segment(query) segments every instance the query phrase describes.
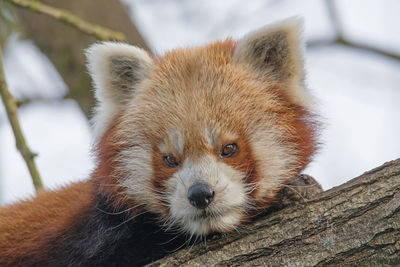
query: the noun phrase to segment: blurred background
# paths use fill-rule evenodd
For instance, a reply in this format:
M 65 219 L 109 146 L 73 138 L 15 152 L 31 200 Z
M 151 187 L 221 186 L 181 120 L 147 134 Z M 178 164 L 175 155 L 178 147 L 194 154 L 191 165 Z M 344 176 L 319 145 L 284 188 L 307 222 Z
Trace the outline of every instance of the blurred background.
M 199 45 L 229 36 L 239 38 L 248 32 L 269 23 L 296 15 L 304 18 L 304 34 L 307 45 L 305 56 L 308 88 L 317 99 L 317 108 L 322 116 L 324 125 L 321 135 L 322 148 L 305 172 L 313 176 L 327 189 L 340 184 L 390 160 L 400 158 L 400 0 L 311 0 L 307 1 L 285 0 L 254 0 L 250 1 L 228 0 L 120 0 L 75 1 L 45 0 L 50 5 L 68 10 L 86 20 L 125 33 L 129 42 L 157 54 L 179 47 Z M 13 6 L 7 1 L 0 1 L 0 42 L 3 47 L 5 75 L 10 90 L 20 103 L 19 116 L 24 134 L 31 149 L 38 154 L 36 162 L 46 188 L 53 189 L 70 182 L 88 178 L 94 164 L 90 156 L 91 142 L 91 130 L 88 122 L 94 102 L 82 50 L 97 40 L 47 16 Z M 34 195 L 34 189 L 26 166 L 15 146 L 15 141 L 3 106 L 0 102 L 0 204 L 10 203 Z

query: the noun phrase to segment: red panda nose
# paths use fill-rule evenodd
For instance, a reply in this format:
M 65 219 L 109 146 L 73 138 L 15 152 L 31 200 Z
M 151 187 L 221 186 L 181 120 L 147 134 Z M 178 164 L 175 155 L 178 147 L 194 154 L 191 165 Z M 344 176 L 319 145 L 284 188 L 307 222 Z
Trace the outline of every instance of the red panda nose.
M 214 191 L 206 184 L 195 184 L 191 186 L 190 187 L 188 191 L 188 199 L 191 205 L 195 207 L 200 209 L 204 209 L 210 205 L 214 198 Z

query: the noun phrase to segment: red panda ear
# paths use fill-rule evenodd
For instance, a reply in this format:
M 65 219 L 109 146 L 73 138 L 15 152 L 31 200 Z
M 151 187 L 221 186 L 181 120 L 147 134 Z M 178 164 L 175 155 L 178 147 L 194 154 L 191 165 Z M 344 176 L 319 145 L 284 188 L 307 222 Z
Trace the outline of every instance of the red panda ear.
M 108 123 L 124 104 L 134 97 L 137 88 L 140 82 L 148 77 L 153 67 L 153 60 L 144 50 L 127 44 L 108 42 L 104 42 L 91 45 L 86 51 L 89 72 L 92 78 L 95 89 L 95 94 L 98 104 L 96 111 L 95 124 L 95 131 L 97 135 L 103 132 Z
M 258 30 L 251 32 L 239 40 L 234 52 L 233 58 L 236 63 L 242 63 L 250 65 L 253 69 L 264 77 L 274 79 L 283 84 L 288 91 L 288 95 L 294 103 L 304 106 L 309 106 L 309 98 L 303 86 L 304 81 L 303 56 L 304 45 L 301 37 L 302 27 L 302 20 L 298 18 L 292 18 L 270 25 L 268 25 Z
M 121 104 L 134 95 L 137 84 L 147 77 L 153 67 L 153 62 L 147 52 L 139 48 L 127 44 L 108 42 L 105 42 L 91 45 L 86 51 L 89 72 L 93 80 L 96 91 L 97 100 L 101 102 L 106 101 L 113 101 L 117 104 Z

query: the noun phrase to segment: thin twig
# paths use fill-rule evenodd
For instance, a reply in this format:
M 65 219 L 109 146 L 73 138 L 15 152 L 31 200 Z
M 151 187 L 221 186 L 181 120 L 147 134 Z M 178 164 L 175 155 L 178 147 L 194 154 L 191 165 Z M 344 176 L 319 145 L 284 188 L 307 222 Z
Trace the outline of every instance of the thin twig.
M 0 94 L 4 104 L 6 112 L 14 134 L 16 140 L 16 144 L 17 148 L 20 152 L 25 161 L 29 171 L 32 178 L 33 184 L 36 190 L 42 189 L 43 185 L 38 171 L 35 164 L 34 159 L 37 155 L 31 151 L 27 145 L 20 126 L 17 114 L 17 105 L 13 95 L 9 92 L 4 73 L 3 69 L 2 56 L 2 50 L 0 44 Z
M 331 40 L 312 40 L 307 42 L 307 47 L 315 47 L 328 46 L 336 44 L 342 45 L 348 47 L 357 49 L 387 57 L 396 60 L 400 60 L 400 54 L 391 53 L 387 51 L 365 44 L 357 43 L 351 41 L 346 38 L 344 32 L 341 19 L 337 7 L 337 3 L 333 0 L 325 0 L 326 8 L 327 8 L 328 16 L 333 26 L 336 37 Z
M 336 2 L 333 0 L 325 0 L 325 2 L 327 9 L 328 15 L 334 28 L 335 33 L 338 38 L 339 39 L 343 38 L 343 29 L 341 21 L 337 8 Z
M 44 14 L 63 22 L 76 28 L 82 32 L 93 36 L 99 40 L 104 41 L 118 41 L 123 42 L 127 40 L 124 34 L 120 32 L 111 30 L 101 26 L 93 24 L 79 18 L 66 10 L 53 7 L 35 0 L 6 0 L 11 3 L 20 7 L 26 8 L 32 11 Z
M 307 42 L 307 47 L 313 48 L 314 47 L 324 47 L 334 45 L 336 44 L 341 45 L 352 48 L 361 50 L 390 58 L 396 60 L 400 60 L 400 54 L 397 54 L 393 53 L 371 46 L 364 44 L 352 42 L 342 37 L 343 38 L 338 38 L 331 40 L 312 40 Z

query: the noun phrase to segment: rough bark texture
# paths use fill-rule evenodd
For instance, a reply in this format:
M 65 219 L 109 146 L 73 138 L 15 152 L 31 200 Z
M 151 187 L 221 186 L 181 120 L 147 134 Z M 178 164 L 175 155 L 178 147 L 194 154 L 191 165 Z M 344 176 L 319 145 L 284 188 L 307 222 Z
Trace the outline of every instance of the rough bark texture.
M 95 38 L 84 34 L 72 27 L 45 15 L 33 12 L 31 10 L 19 9 L 19 13 L 24 23 L 26 33 L 44 53 L 48 56 L 67 84 L 70 92 L 68 96 L 76 100 L 85 114 L 89 117 L 94 105 L 93 93 L 91 89 L 91 81 L 86 69 L 86 60 L 84 56 L 84 50 L 91 44 L 97 41 Z M 148 47 L 144 40 L 132 21 L 127 7 L 119 1 L 100 0 L 94 1 L 85 0 L 81 1 L 51 0 L 43 0 L 42 2 L 58 8 L 62 8 L 87 21 L 119 31 L 125 34 L 129 43 L 143 48 L 148 50 Z
M 184 249 L 151 264 L 149 266 L 277 266 L 398 266 L 400 262 L 400 159 L 386 163 L 340 186 L 324 192 L 316 198 L 305 203 L 288 207 L 261 217 L 251 224 L 244 227 L 237 233 L 230 234 L 226 236 L 218 234 L 208 238 L 206 244 L 204 242 L 193 247 Z

